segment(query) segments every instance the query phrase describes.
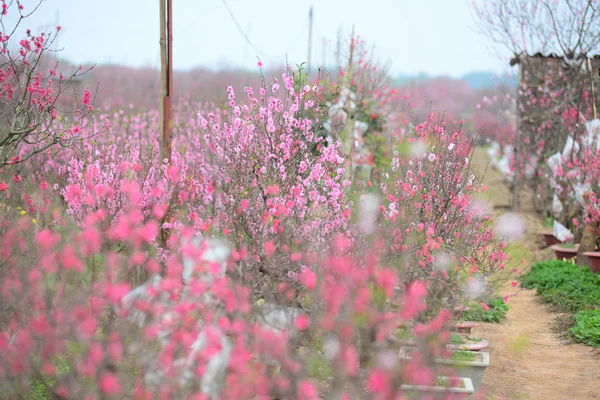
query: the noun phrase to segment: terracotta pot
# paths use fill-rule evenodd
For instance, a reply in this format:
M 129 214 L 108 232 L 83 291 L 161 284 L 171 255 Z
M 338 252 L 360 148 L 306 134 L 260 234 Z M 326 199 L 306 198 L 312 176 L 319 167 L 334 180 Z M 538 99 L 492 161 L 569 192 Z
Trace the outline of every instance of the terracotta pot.
M 563 246 L 559 245 L 555 245 L 551 246 L 551 249 L 555 252 L 557 260 L 570 259 L 576 256 L 578 250 L 579 244 L 576 244 L 574 248 L 567 248 Z
M 450 326 L 450 330 L 455 332 L 462 333 L 471 334 L 471 329 L 479 326 L 477 323 L 473 322 L 463 322 L 461 323 L 457 323 Z
M 553 232 L 548 231 L 544 231 L 540 233 L 543 235 L 546 246 L 546 247 L 551 246 L 562 243 L 559 239 L 554 236 Z
M 592 272 L 600 273 L 600 252 L 596 251 L 592 251 L 594 252 L 584 252 L 583 255 L 589 258 L 589 267 Z
M 457 318 L 464 312 L 469 310 L 469 307 L 462 305 L 456 305 L 453 310 L 453 314 L 455 318 Z

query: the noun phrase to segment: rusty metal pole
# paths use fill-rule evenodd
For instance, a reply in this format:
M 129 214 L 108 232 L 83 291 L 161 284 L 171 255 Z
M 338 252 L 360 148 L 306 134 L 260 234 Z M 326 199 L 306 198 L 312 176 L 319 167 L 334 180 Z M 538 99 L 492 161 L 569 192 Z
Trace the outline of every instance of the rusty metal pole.
M 167 54 L 166 49 L 167 45 L 166 30 L 166 0 L 159 0 L 160 10 L 160 51 L 161 67 L 160 106 L 159 110 L 160 114 L 160 134 L 159 138 L 160 142 L 160 164 L 166 155 L 164 137 L 165 139 L 165 129 L 164 131 L 166 117 L 165 112 L 165 99 L 167 95 L 167 70 L 166 66 L 167 62 Z
M 161 58 L 161 133 L 160 137 L 161 145 L 161 161 L 167 159 L 170 163 L 172 151 L 172 98 L 173 94 L 172 51 L 172 0 L 160 0 L 160 36 Z
M 172 47 L 172 0 L 159 0 L 160 4 L 160 38 L 161 60 L 161 96 L 160 113 L 161 117 L 160 126 L 160 164 L 166 159 L 170 164 L 172 153 L 172 98 L 173 94 Z M 167 248 L 169 236 L 169 230 L 162 228 L 163 224 L 170 219 L 173 212 L 170 201 L 168 205 L 168 210 L 161 222 L 160 247 Z

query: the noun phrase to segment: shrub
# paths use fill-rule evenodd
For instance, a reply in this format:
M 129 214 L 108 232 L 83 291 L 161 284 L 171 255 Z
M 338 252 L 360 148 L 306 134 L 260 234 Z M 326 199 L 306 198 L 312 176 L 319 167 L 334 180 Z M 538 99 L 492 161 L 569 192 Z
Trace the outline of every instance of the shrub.
M 486 302 L 488 309 L 484 309 L 480 304 L 476 302 L 469 304 L 469 309 L 463 312 L 460 317 L 460 320 L 467 321 L 475 321 L 482 322 L 499 323 L 504 320 L 509 309 L 509 307 L 501 297 L 496 297 Z
M 585 344 L 594 347 L 600 347 L 600 310 L 596 309 L 597 310 L 590 310 L 582 311 L 574 315 L 575 325 L 570 329 L 573 339 L 577 342 Z
M 578 266 L 565 261 L 551 260 L 534 264 L 530 272 L 522 277 L 522 285 L 526 288 L 535 288 L 538 294 L 542 296 L 544 302 L 554 305 L 564 311 L 576 312 L 597 307 L 600 303 L 600 276 L 592 272 L 588 268 Z

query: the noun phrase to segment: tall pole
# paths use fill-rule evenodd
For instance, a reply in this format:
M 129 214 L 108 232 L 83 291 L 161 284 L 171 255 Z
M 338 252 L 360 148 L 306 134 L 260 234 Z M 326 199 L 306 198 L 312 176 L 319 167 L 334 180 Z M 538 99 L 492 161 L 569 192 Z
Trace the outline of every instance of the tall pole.
M 172 98 L 173 94 L 172 51 L 172 0 L 159 0 L 160 4 L 160 39 L 161 61 L 161 105 L 160 109 L 161 119 L 160 151 L 161 163 L 165 160 L 170 163 L 172 151 Z M 161 223 L 160 246 L 166 249 L 169 237 L 169 230 L 161 228 L 169 218 L 172 212 L 170 202 L 169 208 Z
M 161 59 L 161 161 L 166 159 L 170 162 L 171 157 L 172 129 L 172 106 L 173 84 L 172 61 L 172 0 L 160 0 L 160 37 Z
M 311 71 L 311 61 L 312 45 L 312 41 L 313 19 L 313 6 L 311 5 L 309 13 L 309 28 L 308 47 L 307 68 L 307 80 L 309 79 Z

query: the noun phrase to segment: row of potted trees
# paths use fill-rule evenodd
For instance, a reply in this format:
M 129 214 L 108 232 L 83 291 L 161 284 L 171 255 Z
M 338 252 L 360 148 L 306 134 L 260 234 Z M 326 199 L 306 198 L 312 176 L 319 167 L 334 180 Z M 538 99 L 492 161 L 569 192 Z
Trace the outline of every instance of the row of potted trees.
M 562 240 L 556 236 L 554 230 L 546 229 L 540 232 L 543 237 L 546 248 L 547 247 L 554 251 L 557 259 L 562 260 L 570 260 L 576 257 L 579 249 L 579 244 L 574 242 L 572 239 Z M 595 251 L 588 251 L 583 253 L 589 261 L 588 265 L 591 271 L 598 273 L 600 273 L 600 252 L 596 246 Z M 549 224 L 544 224 L 548 227 Z
M 470 322 L 457 322 L 450 325 L 448 333 L 449 337 L 440 354 L 434 354 L 434 361 L 437 375 L 435 386 L 403 385 L 402 389 L 407 393 L 409 399 L 419 399 L 426 395 L 433 399 L 445 399 L 449 396 L 462 396 L 468 398 L 479 391 L 486 368 L 490 366 L 490 357 L 489 352 L 484 351 L 489 345 L 488 341 L 472 334 L 472 329 L 477 327 L 478 323 Z M 408 363 L 413 359 L 413 353 L 417 357 L 425 353 L 421 350 L 417 351 L 419 347 L 419 341 L 407 335 L 408 330 L 401 327 L 393 341 L 400 344 L 399 357 L 403 362 Z M 461 313 L 469 309 L 458 305 L 455 309 L 455 320 L 457 320 Z

